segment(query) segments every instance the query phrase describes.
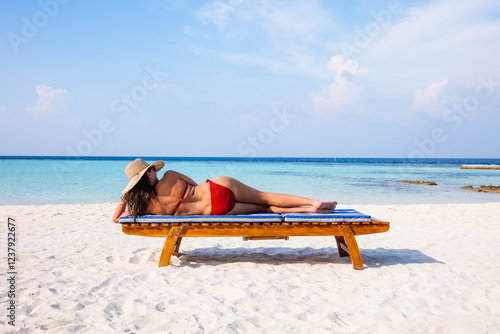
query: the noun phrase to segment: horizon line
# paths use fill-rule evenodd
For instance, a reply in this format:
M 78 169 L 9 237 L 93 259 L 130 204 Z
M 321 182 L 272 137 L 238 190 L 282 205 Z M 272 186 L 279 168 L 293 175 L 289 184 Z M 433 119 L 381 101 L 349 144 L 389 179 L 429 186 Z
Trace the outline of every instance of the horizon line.
M 4 160 L 6 159 L 11 160 L 20 159 L 18 160 L 28 159 L 65 160 L 104 160 L 108 159 L 115 160 L 125 160 L 137 158 L 139 157 L 145 160 L 151 160 L 160 158 L 167 160 L 198 159 L 223 159 L 249 161 L 263 159 L 278 159 L 289 160 L 294 159 L 311 160 L 316 159 L 323 160 L 346 159 L 386 159 L 410 161 L 441 160 L 500 160 L 500 158 L 477 158 L 465 157 L 453 158 L 445 157 L 423 158 L 386 157 L 311 157 L 289 156 L 272 156 L 250 157 L 222 156 L 163 156 L 159 155 L 151 156 L 139 156 L 135 155 L 131 156 L 113 155 L 72 156 L 50 155 L 0 155 L 0 159 Z

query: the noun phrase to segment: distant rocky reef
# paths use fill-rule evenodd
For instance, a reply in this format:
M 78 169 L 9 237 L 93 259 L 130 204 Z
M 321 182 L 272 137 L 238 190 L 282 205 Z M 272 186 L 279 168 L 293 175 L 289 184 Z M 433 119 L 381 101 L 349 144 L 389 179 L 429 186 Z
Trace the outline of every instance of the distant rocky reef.
M 483 169 L 496 170 L 500 170 L 500 165 L 463 165 L 462 164 L 461 169 Z
M 478 188 L 474 188 L 472 185 L 468 185 L 463 187 L 460 189 L 470 190 L 478 192 L 496 193 L 500 193 L 500 186 L 496 186 L 490 185 L 488 186 L 482 185 Z
M 437 185 L 437 183 L 433 181 L 417 181 L 403 180 L 398 181 L 398 182 L 414 184 L 427 185 Z

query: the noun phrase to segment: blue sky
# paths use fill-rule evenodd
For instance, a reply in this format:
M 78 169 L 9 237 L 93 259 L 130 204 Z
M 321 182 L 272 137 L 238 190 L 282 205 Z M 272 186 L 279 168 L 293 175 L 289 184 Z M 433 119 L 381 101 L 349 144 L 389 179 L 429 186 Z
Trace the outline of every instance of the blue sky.
M 491 0 L 397 1 L 255 1 L 235 0 L 213 1 L 94 1 L 64 0 L 19 1 L 8 0 L 0 5 L 0 155 L 160 156 L 307 157 L 382 157 L 427 158 L 441 157 L 500 158 L 500 65 L 500 2 Z

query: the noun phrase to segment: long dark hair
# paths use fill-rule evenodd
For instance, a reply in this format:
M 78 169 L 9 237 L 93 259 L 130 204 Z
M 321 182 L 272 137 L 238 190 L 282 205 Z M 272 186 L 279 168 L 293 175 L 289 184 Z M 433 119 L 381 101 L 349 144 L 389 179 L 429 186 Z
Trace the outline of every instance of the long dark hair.
M 137 220 L 137 216 L 141 216 L 147 214 L 148 204 L 151 199 L 156 199 L 158 195 L 156 188 L 156 181 L 153 185 L 150 182 L 146 172 L 134 187 L 129 191 L 123 195 L 123 199 L 127 204 L 128 209 L 134 214 L 134 222 L 138 221 Z

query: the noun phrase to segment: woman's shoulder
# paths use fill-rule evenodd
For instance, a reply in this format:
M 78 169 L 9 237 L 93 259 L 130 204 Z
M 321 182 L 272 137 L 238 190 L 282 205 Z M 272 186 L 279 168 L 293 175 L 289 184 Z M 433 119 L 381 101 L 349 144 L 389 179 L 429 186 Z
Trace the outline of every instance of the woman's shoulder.
M 169 193 L 176 188 L 181 187 L 185 187 L 185 181 L 182 179 L 180 174 L 172 170 L 168 170 L 158 182 L 157 186 L 157 190 L 159 190 L 163 189 L 168 190 L 168 194 Z
M 181 174 L 175 171 L 171 170 L 167 170 L 159 181 L 159 182 L 166 183 L 170 183 L 174 184 L 178 182 L 177 181 L 182 179 L 181 176 Z

